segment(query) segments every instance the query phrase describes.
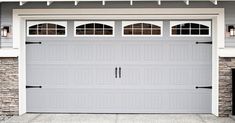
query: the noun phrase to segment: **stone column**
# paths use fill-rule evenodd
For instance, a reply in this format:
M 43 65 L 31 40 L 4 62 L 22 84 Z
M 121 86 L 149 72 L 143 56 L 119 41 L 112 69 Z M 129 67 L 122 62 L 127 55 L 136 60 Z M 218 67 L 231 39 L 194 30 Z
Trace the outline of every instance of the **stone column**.
M 232 70 L 230 69 L 235 68 L 235 58 L 227 58 L 221 57 L 219 63 L 219 116 L 229 116 L 231 114 L 232 110 Z
M 19 106 L 18 101 L 19 103 L 18 86 L 18 58 L 0 58 L 0 115 L 18 115 Z

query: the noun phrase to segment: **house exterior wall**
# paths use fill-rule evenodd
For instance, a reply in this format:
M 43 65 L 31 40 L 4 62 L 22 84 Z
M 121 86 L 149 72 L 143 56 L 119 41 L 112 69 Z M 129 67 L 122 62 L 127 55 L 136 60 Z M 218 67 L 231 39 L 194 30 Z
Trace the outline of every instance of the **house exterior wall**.
M 18 91 L 18 58 L 0 58 L 0 115 L 17 115 L 18 113 L 18 109 L 19 105 L 18 100 L 19 100 Z
M 235 2 L 219 2 L 218 6 L 213 5 L 211 2 L 190 2 L 190 6 L 186 6 L 184 2 L 162 2 L 162 6 L 157 6 L 157 2 L 134 2 L 134 5 L 132 6 L 127 2 L 107 2 L 105 6 L 104 6 L 99 2 L 79 3 L 79 5 L 75 7 L 73 2 L 56 2 L 52 4 L 52 5 L 48 7 L 45 2 L 33 3 L 28 2 L 23 6 L 19 6 L 19 3 L 2 3 L 2 6 L 0 8 L 0 19 L 1 25 L 7 25 L 12 26 L 12 10 L 15 9 L 35 8 L 36 9 L 49 8 L 53 9 L 54 8 L 78 8 L 76 7 L 83 8 L 141 8 L 157 8 L 155 7 L 164 8 L 214 8 L 216 7 L 221 8 L 225 8 L 225 24 L 234 24 L 235 20 L 235 7 L 234 9 Z M 0 114 L 9 115 L 17 115 L 18 113 L 18 71 L 18 58 L 0 58 L 0 80 L 1 84 L 0 93 Z M 232 64 L 235 62 L 234 58 L 220 58 L 220 82 L 219 89 L 220 87 L 219 102 L 219 112 L 220 116 L 228 116 L 231 112 L 231 72 L 229 72 L 233 66 Z M 0 39 L 0 46 L 4 48 L 12 48 L 12 38 L 11 36 L 8 38 Z M 226 39 L 226 47 L 235 47 L 235 38 Z

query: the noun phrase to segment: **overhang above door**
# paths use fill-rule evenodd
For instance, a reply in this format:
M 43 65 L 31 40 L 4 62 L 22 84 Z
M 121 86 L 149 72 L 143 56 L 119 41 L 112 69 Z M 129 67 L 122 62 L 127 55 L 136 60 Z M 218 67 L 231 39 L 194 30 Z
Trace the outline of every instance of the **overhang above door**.
M 74 5 L 79 5 L 79 2 L 101 2 L 102 5 L 105 5 L 106 2 L 111 2 L 116 1 L 114 2 L 121 1 L 125 1 L 130 3 L 130 5 L 133 5 L 133 2 L 140 1 L 154 1 L 159 5 L 161 5 L 162 2 L 170 1 L 174 1 L 185 2 L 186 5 L 189 5 L 191 1 L 192 2 L 200 2 L 204 1 L 205 2 L 211 2 L 215 5 L 219 4 L 218 3 L 218 2 L 227 1 L 235 1 L 233 0 L 0 0 L 0 2 L 19 2 L 19 5 L 22 6 L 26 3 L 29 2 L 46 2 L 47 6 L 49 6 L 54 2 L 74 2 Z

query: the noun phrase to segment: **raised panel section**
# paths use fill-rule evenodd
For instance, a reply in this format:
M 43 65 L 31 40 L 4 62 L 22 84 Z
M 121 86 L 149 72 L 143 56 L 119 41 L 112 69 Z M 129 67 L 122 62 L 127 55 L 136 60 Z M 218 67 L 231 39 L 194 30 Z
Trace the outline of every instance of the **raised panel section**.
M 164 46 L 162 42 L 147 42 L 149 41 L 134 42 L 126 41 L 128 42 L 124 42 L 120 43 L 119 47 L 120 49 L 119 51 L 121 52 L 119 58 L 120 56 L 120 62 L 142 63 L 151 62 L 155 62 L 162 61 L 164 57 Z M 146 43 L 143 43 L 144 42 Z
M 195 61 L 199 62 L 206 63 L 210 64 L 212 60 L 212 54 L 211 56 L 212 52 L 211 48 L 212 50 L 212 45 L 195 45 L 191 48 L 193 48 L 193 61 Z
M 53 62 L 51 63 L 60 62 L 58 63 L 62 62 L 63 62 L 63 63 L 67 61 L 69 57 L 68 50 L 69 52 L 68 48 L 69 48 L 67 44 L 61 43 L 63 44 L 48 43 L 46 47 L 43 49 L 45 50 L 44 53 L 45 51 L 44 59 L 49 60 L 46 62 Z
M 188 44 L 188 42 L 184 43 L 178 42 L 180 43 L 175 42 L 174 43 L 170 43 L 168 48 L 169 52 L 169 59 L 170 61 L 183 62 L 190 62 L 192 59 L 193 54 L 192 53 L 192 45 Z
M 57 65 L 53 65 L 49 64 L 49 65 L 44 64 L 44 65 L 40 64 L 36 65 L 35 64 L 33 65 L 27 65 L 27 84 L 30 85 L 40 85 L 44 87 L 42 88 L 62 88 L 60 89 L 67 88 L 107 88 L 107 86 L 111 86 L 114 85 L 115 77 L 115 70 L 113 65 L 105 65 L 100 66 L 94 65 L 78 65 L 80 64 L 75 65 L 71 65 L 65 64 L 66 65 L 61 64 Z
M 81 62 L 85 62 L 85 63 L 89 62 L 89 63 L 108 62 L 114 62 L 116 60 L 117 52 L 118 52 L 116 47 L 117 47 L 116 45 L 107 41 L 105 42 L 99 43 L 95 42 L 83 43 L 76 43 L 72 46 L 70 46 L 70 53 L 71 53 L 73 57 L 72 58 L 73 61 Z

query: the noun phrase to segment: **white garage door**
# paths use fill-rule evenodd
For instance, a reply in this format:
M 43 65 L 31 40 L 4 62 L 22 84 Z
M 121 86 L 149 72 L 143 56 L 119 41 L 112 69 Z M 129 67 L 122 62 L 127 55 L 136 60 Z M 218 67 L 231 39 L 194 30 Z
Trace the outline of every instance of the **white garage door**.
M 211 46 L 210 27 L 209 29 L 199 21 L 191 22 L 187 21 L 183 22 L 171 22 L 166 20 L 161 22 L 157 21 L 147 22 L 123 22 L 119 21 L 107 22 L 99 22 L 67 21 L 49 22 L 38 21 L 28 22 L 27 51 L 27 112 L 48 112 L 71 113 L 211 113 L 211 91 L 210 86 L 212 85 L 211 76 Z M 211 23 L 207 20 L 206 23 Z

